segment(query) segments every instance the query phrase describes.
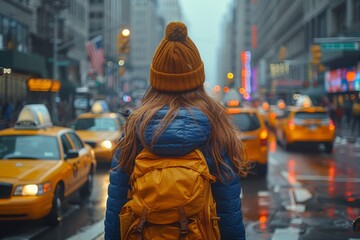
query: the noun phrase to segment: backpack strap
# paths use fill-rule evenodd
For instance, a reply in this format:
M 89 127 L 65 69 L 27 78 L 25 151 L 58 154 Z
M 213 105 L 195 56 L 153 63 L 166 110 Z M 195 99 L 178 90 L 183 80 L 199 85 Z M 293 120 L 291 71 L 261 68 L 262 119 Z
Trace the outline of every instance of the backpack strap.
M 199 156 L 202 160 L 203 161 L 204 161 L 208 169 L 208 173 L 205 174 L 205 175 L 212 183 L 216 182 L 216 178 L 217 180 L 216 176 L 214 176 L 210 173 L 210 169 L 208 165 L 205 157 L 201 150 L 198 148 L 196 148 L 195 151 Z
M 179 215 L 180 221 L 179 219 L 180 225 L 180 240 L 185 240 L 188 233 L 188 220 L 185 213 L 184 207 L 179 207 Z

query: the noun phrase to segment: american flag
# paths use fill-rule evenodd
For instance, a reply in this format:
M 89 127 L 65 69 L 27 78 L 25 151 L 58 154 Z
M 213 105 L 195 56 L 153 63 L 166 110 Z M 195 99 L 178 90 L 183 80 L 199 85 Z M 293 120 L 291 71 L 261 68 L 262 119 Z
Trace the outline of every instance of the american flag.
M 86 48 L 93 68 L 99 75 L 103 75 L 103 65 L 105 60 L 104 56 L 104 52 L 102 40 L 102 36 L 98 36 L 86 42 Z

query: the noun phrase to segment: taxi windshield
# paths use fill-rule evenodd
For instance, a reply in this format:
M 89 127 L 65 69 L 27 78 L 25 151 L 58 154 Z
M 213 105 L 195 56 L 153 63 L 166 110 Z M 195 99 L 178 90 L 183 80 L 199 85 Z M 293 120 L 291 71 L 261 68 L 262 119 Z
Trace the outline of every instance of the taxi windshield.
M 260 128 L 260 123 L 258 118 L 256 114 L 254 113 L 241 113 L 237 114 L 230 115 L 232 116 L 232 120 L 236 127 L 241 131 L 252 131 L 257 129 Z
M 325 112 L 298 112 L 295 114 L 295 118 L 304 120 L 309 119 L 319 119 L 323 120 L 324 119 L 328 119 L 329 117 L 327 113 Z
M 56 137 L 39 135 L 12 135 L 10 136 L 0 136 L 0 160 L 13 159 L 25 159 L 36 160 L 40 159 L 55 160 L 60 160 L 60 154 L 57 139 Z
M 81 118 L 77 120 L 76 120 L 72 127 L 76 130 L 98 131 L 118 131 L 116 123 L 114 118 Z

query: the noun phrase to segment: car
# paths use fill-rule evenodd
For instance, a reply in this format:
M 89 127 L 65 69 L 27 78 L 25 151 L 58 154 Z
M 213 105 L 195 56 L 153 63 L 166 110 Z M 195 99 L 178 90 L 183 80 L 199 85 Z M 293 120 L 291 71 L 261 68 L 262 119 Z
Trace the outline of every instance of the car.
M 265 125 L 264 121 L 262 117 L 259 113 L 257 109 L 249 107 L 227 107 L 227 113 L 231 115 L 232 122 L 240 131 L 239 138 L 243 141 L 247 154 L 249 160 L 254 164 L 256 171 L 257 175 L 261 177 L 266 176 L 267 172 L 268 164 L 268 131 Z
M 19 115 L 14 128 L 5 129 L 0 131 L 0 221 L 9 220 L 27 220 L 46 219 L 50 225 L 58 225 L 62 219 L 63 201 L 75 192 L 79 192 L 81 197 L 87 198 L 92 192 L 94 174 L 96 169 L 96 164 L 94 151 L 80 139 L 74 130 L 67 128 L 52 125 L 49 112 L 44 104 L 30 104 L 24 106 Z
M 285 150 L 291 150 L 296 143 L 305 144 L 309 144 L 309 146 L 317 146 L 321 144 L 325 145 L 325 152 L 331 153 L 333 149 L 333 144 L 335 137 L 335 131 L 336 131 L 334 123 L 330 117 L 327 110 L 323 107 L 310 105 L 306 104 L 306 106 L 289 106 L 285 111 L 285 118 L 276 125 L 276 137 L 279 143 L 283 146 Z
M 276 105 L 271 105 L 268 114 L 267 124 L 269 128 L 269 129 L 273 130 L 277 128 L 278 122 L 287 117 L 286 114 L 287 114 L 286 107 L 284 100 L 280 99 L 279 98 Z
M 126 119 L 119 113 L 110 112 L 105 108 L 102 107 L 102 104 L 98 104 L 95 102 L 92 107 L 91 112 L 79 114 L 73 122 L 71 128 L 75 130 L 76 132 L 84 142 L 88 144 L 94 149 L 97 162 L 111 162 L 113 154 L 113 151 L 117 145 L 120 139 Z

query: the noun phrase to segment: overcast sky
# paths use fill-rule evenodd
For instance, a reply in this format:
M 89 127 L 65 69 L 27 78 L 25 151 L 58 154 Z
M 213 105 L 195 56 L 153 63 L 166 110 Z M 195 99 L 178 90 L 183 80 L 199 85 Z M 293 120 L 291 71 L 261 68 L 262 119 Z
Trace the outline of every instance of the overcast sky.
M 221 30 L 221 25 L 228 12 L 229 5 L 232 0 L 179 0 L 188 29 L 188 36 L 194 41 L 198 48 L 205 66 L 207 86 L 213 87 L 217 76 L 216 66 L 217 62 L 216 58 L 220 41 L 220 34 L 223 34 Z

